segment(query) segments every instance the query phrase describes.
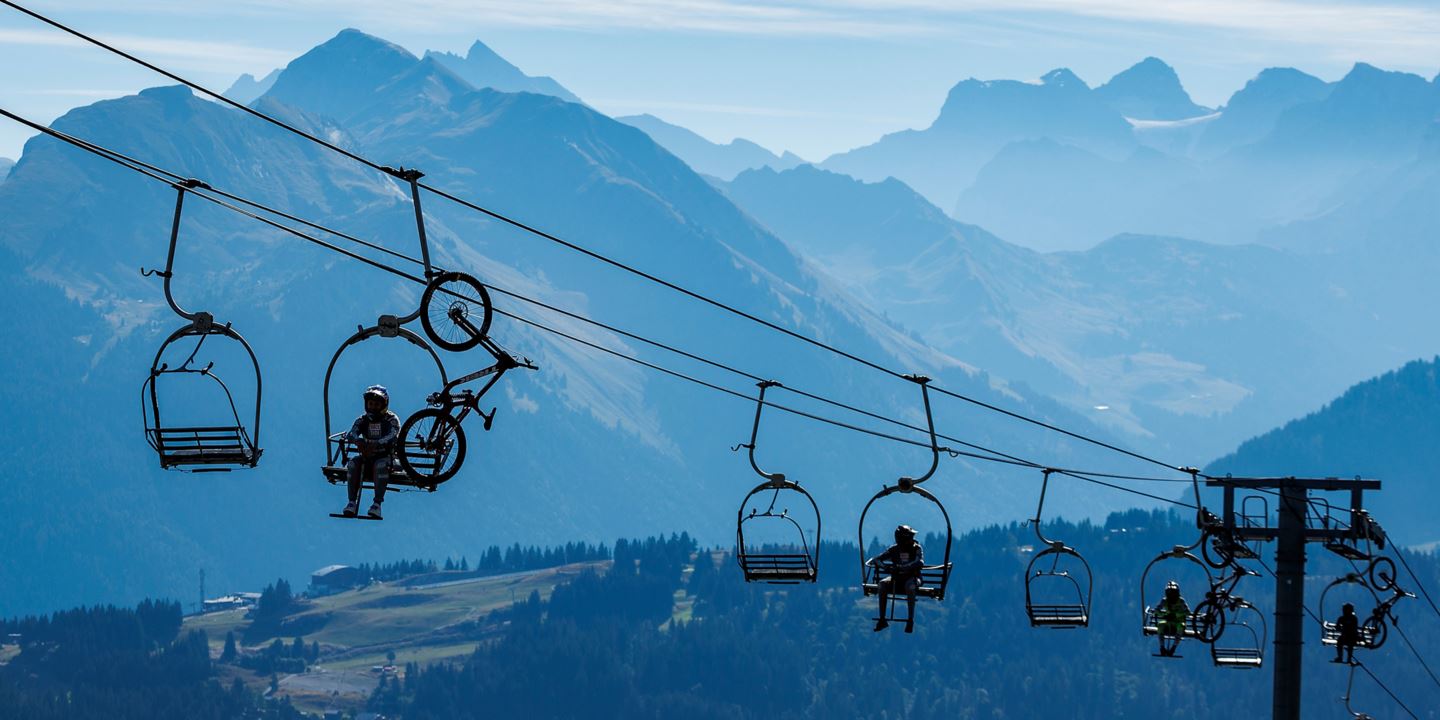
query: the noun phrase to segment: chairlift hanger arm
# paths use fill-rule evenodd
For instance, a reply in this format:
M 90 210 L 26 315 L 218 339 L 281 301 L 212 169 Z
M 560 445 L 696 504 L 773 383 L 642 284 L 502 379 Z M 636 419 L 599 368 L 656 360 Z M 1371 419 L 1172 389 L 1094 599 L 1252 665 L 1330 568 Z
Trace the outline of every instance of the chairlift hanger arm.
M 918 478 L 902 477 L 898 480 L 902 490 L 918 486 L 932 477 L 938 467 L 940 449 L 937 442 L 929 393 L 929 386 L 930 378 L 920 374 L 912 374 L 903 376 L 908 380 L 921 386 L 932 460 L 931 464 L 925 473 Z
M 207 326 L 213 321 L 208 313 L 192 313 L 180 307 L 174 299 L 171 286 L 175 256 L 183 215 L 183 208 L 186 195 L 191 189 L 209 189 L 209 185 L 196 179 L 186 179 L 181 181 L 170 183 L 177 193 L 168 245 L 166 262 L 164 270 L 139 269 L 143 277 L 158 276 L 163 280 L 163 290 L 168 306 L 180 317 L 198 325 Z
M 736 446 L 736 449 L 743 447 L 747 448 L 749 463 L 757 474 L 769 481 L 766 485 L 778 488 L 788 484 L 785 474 L 767 472 L 760 467 L 756 459 L 756 451 L 759 426 L 765 404 L 765 397 L 767 390 L 771 387 L 782 386 L 778 381 L 766 380 L 756 383 L 759 390 L 752 428 L 752 432 L 749 443 Z

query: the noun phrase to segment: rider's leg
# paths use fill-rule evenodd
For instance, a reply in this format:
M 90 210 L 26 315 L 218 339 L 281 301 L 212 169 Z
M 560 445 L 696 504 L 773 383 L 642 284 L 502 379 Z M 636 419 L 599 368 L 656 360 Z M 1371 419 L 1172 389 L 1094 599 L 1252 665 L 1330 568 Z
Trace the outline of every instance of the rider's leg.
M 347 487 L 348 503 L 344 514 L 353 514 L 358 507 L 361 488 L 361 458 L 351 458 L 346 464 L 347 476 Z
M 888 607 L 887 603 L 893 588 L 894 582 L 893 577 L 885 577 L 879 581 L 878 586 L 879 587 L 878 604 L 879 610 L 875 627 L 876 632 L 888 626 Z
M 374 503 L 379 504 L 383 503 L 387 488 L 390 469 L 390 457 L 382 454 L 373 461 L 371 469 L 374 486 Z
M 913 632 L 913 627 L 919 582 L 917 578 L 908 578 L 905 587 L 907 594 L 907 616 L 905 628 L 905 632 L 909 633 Z

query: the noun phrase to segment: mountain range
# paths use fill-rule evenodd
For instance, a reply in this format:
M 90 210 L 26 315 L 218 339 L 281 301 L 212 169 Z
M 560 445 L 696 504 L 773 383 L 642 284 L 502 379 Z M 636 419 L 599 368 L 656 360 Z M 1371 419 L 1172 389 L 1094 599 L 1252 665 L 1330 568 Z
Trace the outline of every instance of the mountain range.
M 1415 165 L 1436 128 L 1440 86 L 1413 74 L 1385 71 L 1360 62 L 1339 81 L 1330 84 L 1290 68 L 1266 69 L 1214 112 L 1192 103 L 1171 67 L 1150 57 L 1094 90 L 1068 70 L 1056 69 L 1035 82 L 966 80 L 953 87 L 931 127 L 888 134 L 873 144 L 830 156 L 820 166 L 869 181 L 897 177 L 961 220 L 981 225 L 1009 241 L 1040 250 L 1085 249 L 1122 232 L 1176 236 L 1227 244 L 1264 240 L 1296 223 L 1329 222 L 1337 207 L 1369 192 L 1376 181 Z M 1384 222 L 1384 212 L 1369 212 L 1365 221 Z
M 758 479 L 729 447 L 748 432 L 755 408 L 502 318 L 491 331 L 498 342 L 537 361 L 542 370 L 508 375 L 488 401 L 501 408 L 493 433 L 471 424 L 467 468 L 435 495 L 398 495 L 380 524 L 330 520 L 344 495 L 320 476 L 327 404 L 333 428 L 359 411 L 359 389 L 378 381 L 391 387 L 396 411 L 408 415 L 439 384 L 423 355 L 373 341 L 347 352 L 324 398 L 325 365 L 348 335 L 380 314 L 414 309 L 419 289 L 192 198 L 186 207 L 172 284 L 181 307 L 206 309 L 241 332 L 257 350 L 264 373 L 262 461 L 257 470 L 192 476 L 159 472 L 141 436 L 135 397 L 161 339 L 183 323 L 163 305 L 157 280 L 136 273 L 164 257 L 174 191 L 43 137 L 33 138 L 0 193 L 0 266 L 16 300 L 4 323 L 21 352 L 6 357 L 8 377 L 27 379 L 11 396 L 25 427 L 8 426 L 28 463 L 0 492 L 13 524 L 2 539 L 0 614 L 156 593 L 187 594 L 201 568 L 212 588 L 250 588 L 277 570 L 294 577 L 333 561 L 453 554 L 487 543 L 540 542 L 557 534 L 594 539 L 686 528 L 716 542 L 733 532 L 731 509 Z M 428 181 L 794 330 L 895 367 L 927 373 L 952 390 L 1102 437 L 1109 434 L 1047 398 L 929 347 L 852 297 L 640 130 L 553 96 L 476 88 L 433 55 L 422 58 L 374 36 L 347 30 L 290 63 L 252 106 L 389 164 L 424 168 Z M 485 280 L 500 307 L 582 338 L 745 393 L 753 384 L 499 294 L 501 288 L 605 320 L 718 360 L 915 423 L 924 421 L 915 387 L 692 302 L 476 213 L 428 196 L 425 208 L 432 255 L 440 266 L 467 269 Z M 165 87 L 72 110 L 55 127 L 273 206 L 362 235 L 405 255 L 417 252 L 409 193 L 393 179 L 180 88 Z M 848 535 L 866 499 L 886 481 L 924 469 L 923 451 L 770 412 L 761 460 L 813 488 L 831 532 Z M 1037 490 L 1036 473 L 963 460 L 947 461 L 933 486 L 959 528 L 1026 513 Z M 1021 423 L 985 422 L 995 416 L 959 402 L 936 400 L 936 421 L 976 442 L 1083 466 L 1104 463 L 1113 456 Z M 248 414 L 257 387 L 236 348 L 211 343 L 203 352 Z M 211 419 L 220 399 L 183 386 L 165 402 L 168 416 Z M 1072 516 L 1095 515 L 1128 502 L 1073 486 L 1056 492 Z M 489 363 L 473 354 L 445 359 L 452 377 Z M 789 395 L 787 405 L 832 416 L 837 410 Z M 175 348 L 163 361 L 181 363 L 188 348 Z

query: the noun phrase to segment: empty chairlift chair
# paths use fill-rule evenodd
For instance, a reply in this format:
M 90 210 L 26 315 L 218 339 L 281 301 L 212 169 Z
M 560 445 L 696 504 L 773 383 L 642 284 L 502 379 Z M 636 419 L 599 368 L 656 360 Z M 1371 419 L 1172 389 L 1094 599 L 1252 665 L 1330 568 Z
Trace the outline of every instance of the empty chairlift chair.
M 765 480 L 749 492 L 741 503 L 737 518 L 736 558 L 746 582 L 760 582 L 774 584 L 816 583 L 818 572 L 821 524 L 817 505 L 811 496 L 797 483 L 787 480 L 785 474 L 768 472 L 759 468 L 755 456 L 759 425 L 767 389 L 780 384 L 772 381 L 759 382 L 759 394 L 750 442 L 733 449 L 748 448 L 750 466 Z M 814 517 L 813 543 L 806 539 L 805 528 L 784 504 L 777 513 L 776 505 L 783 496 L 789 496 L 809 505 Z M 755 530 L 767 526 L 778 526 L 795 541 L 788 543 L 760 543 L 755 541 Z M 746 540 L 747 527 L 751 529 L 751 538 Z
M 1036 517 L 1032 521 L 1035 533 L 1042 549 L 1037 551 L 1026 568 L 1025 583 L 1026 611 L 1032 626 L 1065 629 L 1088 627 L 1090 615 L 1090 602 L 1093 591 L 1093 576 L 1087 561 L 1073 548 L 1059 541 L 1046 538 L 1041 531 L 1041 518 L 1051 470 L 1045 469 Z
M 1220 628 L 1211 632 L 1215 639 L 1209 645 L 1214 666 L 1233 669 L 1257 669 L 1263 667 L 1265 646 L 1267 639 L 1267 624 L 1262 613 L 1252 604 L 1242 598 L 1226 598 L 1223 607 L 1216 611 Z
M 147 443 L 157 452 L 161 468 L 205 472 L 228 471 L 233 468 L 255 468 L 263 452 L 259 445 L 262 381 L 258 360 L 250 345 L 228 323 L 218 324 L 210 313 L 186 311 L 175 302 L 171 289 L 176 249 L 186 193 L 207 186 L 192 180 L 173 185 L 177 194 L 165 269 L 159 271 L 141 270 L 144 276 L 161 276 L 167 304 L 186 324 L 169 335 L 159 348 L 141 390 L 142 419 Z M 254 415 L 249 427 L 243 422 L 230 389 L 215 371 L 213 361 L 202 365 L 197 361 L 208 339 L 218 337 L 238 343 L 248 355 L 255 379 Z M 214 383 L 225 399 L 225 405 L 208 407 L 198 413 L 203 420 L 175 422 L 173 413 L 161 412 L 176 399 L 163 400 L 162 384 L 168 386 L 181 377 L 203 377 Z M 176 344 L 191 340 L 195 343 L 183 362 L 173 366 L 164 361 L 166 351 Z M 192 407 L 190 415 L 198 414 Z

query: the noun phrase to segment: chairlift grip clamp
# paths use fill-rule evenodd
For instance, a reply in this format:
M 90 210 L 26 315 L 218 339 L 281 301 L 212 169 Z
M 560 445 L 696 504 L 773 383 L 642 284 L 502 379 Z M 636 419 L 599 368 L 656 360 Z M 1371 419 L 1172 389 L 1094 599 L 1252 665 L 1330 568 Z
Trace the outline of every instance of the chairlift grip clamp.
M 417 181 L 426 175 L 417 169 L 400 167 L 381 166 L 379 169 L 383 172 L 403 181 L 411 183 L 419 182 Z

